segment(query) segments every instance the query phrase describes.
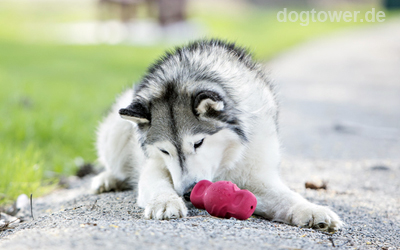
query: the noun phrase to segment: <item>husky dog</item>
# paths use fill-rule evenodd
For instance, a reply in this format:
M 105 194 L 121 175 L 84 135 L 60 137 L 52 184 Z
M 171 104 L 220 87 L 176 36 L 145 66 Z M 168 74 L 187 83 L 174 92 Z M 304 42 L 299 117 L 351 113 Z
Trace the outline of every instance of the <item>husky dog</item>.
M 154 64 L 134 90 L 128 90 L 118 98 L 112 110 L 99 127 L 97 142 L 99 161 L 107 169 L 93 179 L 92 189 L 97 192 L 115 190 L 125 183 L 129 183 L 138 189 L 138 205 L 145 208 L 144 217 L 150 219 L 167 219 L 185 217 L 188 211 L 182 196 L 187 195 L 196 182 L 205 179 L 211 181 L 228 180 L 254 193 L 258 201 L 255 213 L 268 219 L 298 226 L 310 227 L 321 230 L 336 231 L 341 227 L 342 223 L 338 216 L 328 208 L 310 203 L 298 194 L 290 190 L 280 179 L 278 168 L 280 161 L 280 144 L 278 136 L 277 121 L 278 110 L 273 87 L 260 64 L 254 62 L 246 50 L 233 44 L 218 40 L 201 40 L 177 49 L 167 54 Z

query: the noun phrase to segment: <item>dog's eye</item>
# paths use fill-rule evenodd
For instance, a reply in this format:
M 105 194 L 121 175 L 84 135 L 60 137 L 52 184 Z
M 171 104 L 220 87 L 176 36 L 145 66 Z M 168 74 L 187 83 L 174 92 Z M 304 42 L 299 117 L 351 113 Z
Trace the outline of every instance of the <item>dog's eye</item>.
M 194 143 L 194 148 L 197 149 L 198 148 L 203 144 L 204 138 L 199 141 Z
M 169 155 L 169 152 L 165 151 L 167 150 L 160 149 L 161 152 L 167 155 Z

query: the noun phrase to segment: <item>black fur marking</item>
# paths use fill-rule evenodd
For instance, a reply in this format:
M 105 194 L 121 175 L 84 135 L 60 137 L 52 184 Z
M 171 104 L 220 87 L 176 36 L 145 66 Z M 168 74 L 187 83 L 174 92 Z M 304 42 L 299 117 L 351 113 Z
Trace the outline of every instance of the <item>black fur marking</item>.
M 151 115 L 147 107 L 143 104 L 139 102 L 133 102 L 126 108 L 121 109 L 119 110 L 119 114 L 122 115 L 139 118 L 144 118 L 150 121 L 151 121 Z
M 235 117 L 229 116 L 224 112 L 220 112 L 212 110 L 210 110 L 210 111 L 206 113 L 206 117 L 207 117 L 218 120 L 222 122 L 227 124 L 227 127 L 237 134 L 238 134 L 240 138 L 244 141 L 248 141 L 248 139 L 244 131 L 241 127 L 241 122 Z
M 246 135 L 242 129 L 238 126 L 234 127 L 231 127 L 230 129 L 241 137 L 242 140 L 246 142 L 248 141 L 248 139 Z
M 182 153 L 180 148 L 178 148 L 178 152 L 179 164 L 183 172 L 184 171 L 186 170 L 186 160 L 184 154 Z
M 169 105 L 170 103 L 170 107 L 172 107 L 175 101 L 178 97 L 178 95 L 175 89 L 175 87 L 176 83 L 172 82 L 167 82 L 169 83 L 166 83 L 164 88 L 165 90 L 163 94 L 160 99 L 166 101 Z

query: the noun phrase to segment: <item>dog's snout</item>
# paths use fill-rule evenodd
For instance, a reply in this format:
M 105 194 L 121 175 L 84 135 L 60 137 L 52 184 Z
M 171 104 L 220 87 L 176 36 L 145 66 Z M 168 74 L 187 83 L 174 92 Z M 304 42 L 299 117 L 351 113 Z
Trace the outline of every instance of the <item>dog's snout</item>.
M 197 183 L 194 183 L 188 187 L 184 192 L 183 196 L 186 201 L 190 202 L 190 198 L 191 192 L 192 191 L 194 187 Z

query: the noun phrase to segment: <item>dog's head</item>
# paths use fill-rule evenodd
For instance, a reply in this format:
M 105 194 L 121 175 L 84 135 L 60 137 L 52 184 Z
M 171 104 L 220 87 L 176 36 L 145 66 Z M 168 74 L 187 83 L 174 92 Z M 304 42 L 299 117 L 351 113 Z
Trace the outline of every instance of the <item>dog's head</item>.
M 181 195 L 198 181 L 205 179 L 212 181 L 223 171 L 233 167 L 240 157 L 246 140 L 246 136 L 242 128 L 234 104 L 225 91 L 217 85 L 200 83 L 190 85 L 191 87 L 184 88 L 175 83 L 169 83 L 164 85 L 152 86 L 151 90 L 149 86 L 138 89 L 132 103 L 127 107 L 119 111 L 121 117 L 137 124 L 139 142 L 144 152 L 153 164 L 158 164 L 169 171 L 176 192 Z

